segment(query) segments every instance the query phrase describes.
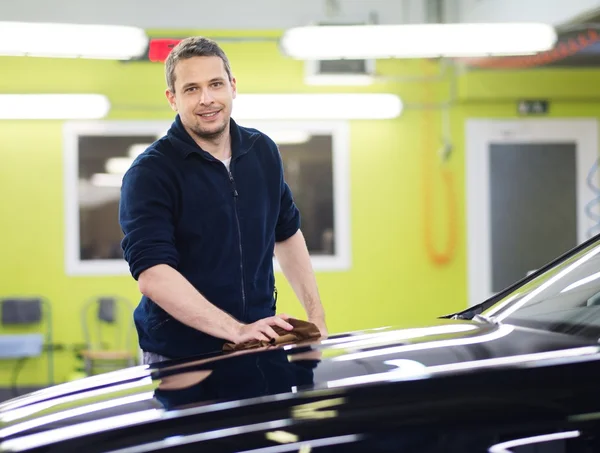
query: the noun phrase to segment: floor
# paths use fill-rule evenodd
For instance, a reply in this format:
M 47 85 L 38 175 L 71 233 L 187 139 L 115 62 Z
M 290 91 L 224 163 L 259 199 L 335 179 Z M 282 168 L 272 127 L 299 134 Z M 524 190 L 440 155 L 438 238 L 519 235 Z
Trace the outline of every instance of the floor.
M 8 388 L 4 387 L 0 387 L 0 403 L 5 401 L 16 397 L 22 395 L 39 390 L 41 387 L 20 387 L 17 389 Z

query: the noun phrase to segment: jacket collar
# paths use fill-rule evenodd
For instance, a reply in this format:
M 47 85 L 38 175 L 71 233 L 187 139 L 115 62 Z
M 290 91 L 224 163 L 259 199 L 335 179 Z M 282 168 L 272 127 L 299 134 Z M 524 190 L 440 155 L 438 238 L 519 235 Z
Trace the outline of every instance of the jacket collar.
M 185 159 L 191 154 L 195 153 L 208 160 L 216 160 L 211 154 L 201 148 L 193 139 L 184 127 L 178 113 L 175 119 L 167 133 L 167 137 L 177 152 Z M 230 131 L 232 154 L 232 160 L 236 159 L 250 150 L 260 135 L 258 132 L 249 130 L 240 126 L 230 117 Z

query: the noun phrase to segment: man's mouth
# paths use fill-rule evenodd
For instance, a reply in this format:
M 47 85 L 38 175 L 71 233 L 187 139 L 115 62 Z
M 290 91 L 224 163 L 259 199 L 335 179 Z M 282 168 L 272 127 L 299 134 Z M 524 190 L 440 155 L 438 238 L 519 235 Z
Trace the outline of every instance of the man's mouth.
M 213 112 L 203 113 L 199 115 L 202 117 L 206 117 L 208 118 L 213 117 L 219 113 L 219 111 L 215 111 Z

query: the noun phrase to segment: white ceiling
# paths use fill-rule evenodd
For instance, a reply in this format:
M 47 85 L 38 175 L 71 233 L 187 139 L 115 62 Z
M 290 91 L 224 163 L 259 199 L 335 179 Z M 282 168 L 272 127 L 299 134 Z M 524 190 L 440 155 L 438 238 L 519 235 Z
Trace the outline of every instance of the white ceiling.
M 192 0 L 53 0 L 50 8 L 48 0 L 0 0 L 0 20 L 115 24 L 132 25 L 147 28 L 239 29 L 281 29 L 329 19 L 356 21 L 367 21 L 371 12 L 377 13 L 379 23 L 390 23 L 422 22 L 424 18 L 424 7 L 428 0 L 222 0 L 218 1 Z
M 532 21 L 548 23 L 554 25 L 563 25 L 600 8 L 600 0 L 443 0 L 455 4 L 455 8 L 461 11 L 461 20 L 465 22 L 481 22 L 492 21 L 496 22 L 521 21 Z
M 385 24 L 420 23 L 437 20 L 431 14 L 427 14 L 427 7 L 435 4 L 436 0 L 221 0 L 217 2 L 213 0 L 51 0 L 0 0 L 0 20 L 8 21 L 59 22 L 133 25 L 145 28 L 228 29 L 281 29 L 308 24 L 317 21 L 334 21 L 365 22 L 374 14 L 377 22 Z M 557 25 L 567 22 L 584 13 L 600 8 L 600 0 L 443 0 L 446 21 L 483 22 L 516 21 L 540 21 Z

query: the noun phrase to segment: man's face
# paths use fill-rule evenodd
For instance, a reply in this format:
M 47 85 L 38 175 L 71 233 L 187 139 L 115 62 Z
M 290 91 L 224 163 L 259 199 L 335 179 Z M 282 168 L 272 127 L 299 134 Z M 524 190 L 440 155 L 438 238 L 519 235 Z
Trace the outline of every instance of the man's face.
M 233 100 L 236 96 L 236 80 L 229 80 L 223 60 L 216 56 L 194 57 L 179 61 L 175 68 L 175 94 L 167 89 L 166 95 L 173 110 L 179 113 L 184 126 L 199 138 L 212 139 L 219 137 L 227 128 L 229 124 Z

